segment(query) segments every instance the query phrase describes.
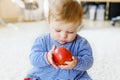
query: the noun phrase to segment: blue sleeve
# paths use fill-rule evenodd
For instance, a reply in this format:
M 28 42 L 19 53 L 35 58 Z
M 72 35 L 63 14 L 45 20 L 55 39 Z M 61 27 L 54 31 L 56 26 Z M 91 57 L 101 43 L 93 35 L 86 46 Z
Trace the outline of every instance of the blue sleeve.
M 42 37 L 40 37 L 36 39 L 33 46 L 31 50 L 30 57 L 31 64 L 36 67 L 44 67 L 49 65 L 46 58 L 46 52 L 47 54 L 46 49 L 44 44 L 44 40 L 42 39 L 40 38 Z
M 77 60 L 78 58 L 78 63 L 76 67 L 74 68 L 81 71 L 85 71 L 89 69 L 93 64 L 93 58 L 92 51 L 91 47 L 86 39 L 82 39 L 84 40 L 80 43 L 79 44 L 80 46 L 78 50 L 79 50 L 78 53 Z

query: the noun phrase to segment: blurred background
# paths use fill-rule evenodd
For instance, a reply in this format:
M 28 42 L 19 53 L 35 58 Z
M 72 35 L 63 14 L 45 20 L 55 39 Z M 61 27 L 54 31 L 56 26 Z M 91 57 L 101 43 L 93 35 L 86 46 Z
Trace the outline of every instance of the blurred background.
M 0 23 L 2 24 L 4 22 L 24 22 L 37 21 L 44 20 L 47 14 L 48 9 L 50 0 L 0 0 Z M 76 0 L 83 6 L 84 16 L 83 18 L 88 20 L 95 21 L 95 20 L 100 21 L 111 21 L 113 22 L 112 25 L 116 25 L 114 24 L 120 20 L 120 9 L 119 11 L 120 5 L 120 0 Z

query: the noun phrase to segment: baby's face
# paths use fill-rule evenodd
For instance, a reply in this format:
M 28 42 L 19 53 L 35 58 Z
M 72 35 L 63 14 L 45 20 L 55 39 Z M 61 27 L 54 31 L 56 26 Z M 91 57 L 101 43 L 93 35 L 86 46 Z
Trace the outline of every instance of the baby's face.
M 65 43 L 73 41 L 75 39 L 78 27 L 78 24 L 72 23 L 65 23 L 61 21 L 51 21 L 50 24 L 50 29 L 51 37 L 58 42 L 62 44 L 66 44 Z

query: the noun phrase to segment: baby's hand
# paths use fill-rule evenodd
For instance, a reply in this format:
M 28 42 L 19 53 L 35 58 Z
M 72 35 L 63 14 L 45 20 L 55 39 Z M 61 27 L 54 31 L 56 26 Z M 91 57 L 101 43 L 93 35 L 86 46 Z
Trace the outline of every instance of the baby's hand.
M 57 68 L 57 66 L 53 60 L 53 55 L 54 51 L 56 48 L 56 46 L 54 45 L 51 50 L 47 53 L 47 59 L 50 64 L 51 65 L 56 68 Z
M 71 61 L 67 61 L 66 60 L 65 65 L 60 65 L 59 67 L 62 69 L 73 69 L 77 64 L 77 58 L 73 56 L 72 57 L 73 60 Z

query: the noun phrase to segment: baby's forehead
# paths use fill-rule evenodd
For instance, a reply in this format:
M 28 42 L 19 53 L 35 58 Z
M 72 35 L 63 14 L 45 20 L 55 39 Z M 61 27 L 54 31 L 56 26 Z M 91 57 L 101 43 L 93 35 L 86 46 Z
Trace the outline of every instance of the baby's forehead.
M 71 32 L 72 30 L 72 29 L 76 28 L 76 30 L 79 26 L 78 23 L 69 22 L 59 21 L 53 21 L 51 24 L 51 26 L 57 29 L 66 28 L 68 28 Z

